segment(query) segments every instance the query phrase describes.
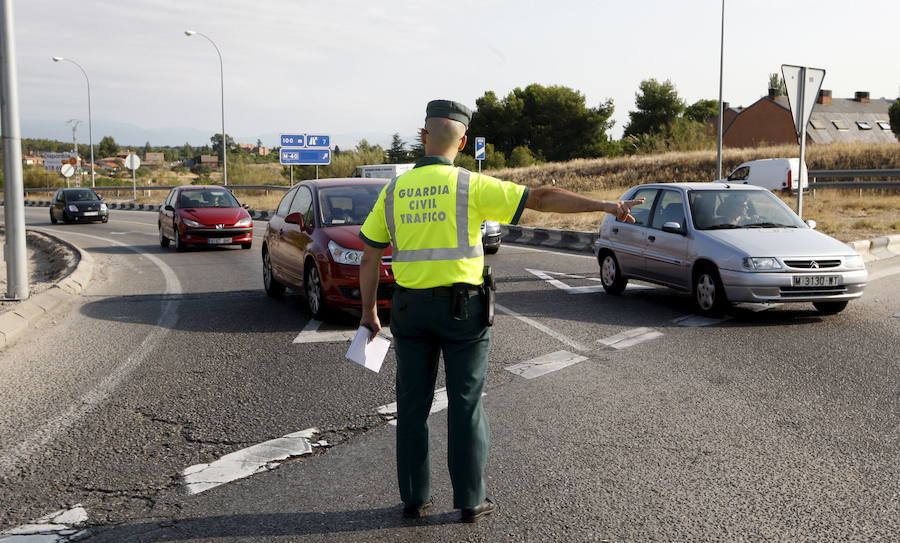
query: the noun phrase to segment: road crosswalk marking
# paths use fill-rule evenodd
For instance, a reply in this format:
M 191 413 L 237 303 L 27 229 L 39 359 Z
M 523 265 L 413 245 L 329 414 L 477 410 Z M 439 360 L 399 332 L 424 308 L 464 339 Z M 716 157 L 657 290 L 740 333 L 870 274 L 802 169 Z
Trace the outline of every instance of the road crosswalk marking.
M 650 328 L 642 327 L 628 330 L 606 338 L 597 340 L 598 342 L 614 349 L 624 349 L 646 341 L 648 341 L 663 336 L 661 332 L 655 331 Z
M 351 342 L 356 333 L 359 328 L 345 329 L 320 330 L 323 322 L 315 319 L 311 319 L 299 334 L 292 341 L 293 344 L 313 343 L 330 343 Z M 380 333 L 392 338 L 389 328 L 383 328 Z
M 526 379 L 533 379 L 578 363 L 587 359 L 587 357 L 575 354 L 564 350 L 560 350 L 546 355 L 512 365 L 505 368 L 507 370 Z
M 563 278 L 590 281 L 599 283 L 602 281 L 600 278 L 569 274 L 565 273 L 540 270 L 525 268 L 525 270 L 539 278 L 544 280 L 551 285 L 562 290 L 568 294 L 585 294 L 603 292 L 604 288 L 600 285 L 594 286 L 571 286 L 557 278 Z M 653 289 L 651 286 L 630 283 L 626 286 L 626 290 L 630 290 Z
M 313 446 L 311 442 L 312 437 L 319 432 L 317 428 L 309 428 L 230 453 L 209 464 L 199 464 L 188 467 L 182 473 L 189 494 L 197 494 L 229 482 L 276 468 L 281 461 L 287 458 L 310 454 Z

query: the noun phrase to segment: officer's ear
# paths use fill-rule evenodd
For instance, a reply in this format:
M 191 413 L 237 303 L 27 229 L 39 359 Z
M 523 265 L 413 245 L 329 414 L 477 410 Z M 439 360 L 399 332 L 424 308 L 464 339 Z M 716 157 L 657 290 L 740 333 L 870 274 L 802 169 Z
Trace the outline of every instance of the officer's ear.
M 461 151 L 465 148 L 467 141 L 467 136 L 465 135 L 460 139 L 460 143 L 457 150 Z

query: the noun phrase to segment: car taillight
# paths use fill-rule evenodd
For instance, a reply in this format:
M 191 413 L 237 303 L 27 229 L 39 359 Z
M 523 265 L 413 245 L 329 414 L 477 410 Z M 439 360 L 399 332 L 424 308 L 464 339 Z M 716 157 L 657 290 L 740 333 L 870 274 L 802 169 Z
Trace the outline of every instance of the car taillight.
M 788 190 L 792 190 L 792 170 L 788 170 L 787 186 Z

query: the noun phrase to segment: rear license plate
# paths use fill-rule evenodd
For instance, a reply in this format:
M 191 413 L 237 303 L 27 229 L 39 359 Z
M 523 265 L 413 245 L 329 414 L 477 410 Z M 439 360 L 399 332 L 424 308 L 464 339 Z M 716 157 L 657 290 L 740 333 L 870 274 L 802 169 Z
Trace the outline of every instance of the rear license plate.
M 83 216 L 98 216 L 99 212 L 95 211 L 85 211 L 84 213 L 83 211 Z
M 840 276 L 836 275 L 795 275 L 793 278 L 793 287 L 803 287 L 838 286 L 840 283 Z
M 232 238 L 209 238 L 208 240 L 208 244 L 227 244 L 232 242 Z

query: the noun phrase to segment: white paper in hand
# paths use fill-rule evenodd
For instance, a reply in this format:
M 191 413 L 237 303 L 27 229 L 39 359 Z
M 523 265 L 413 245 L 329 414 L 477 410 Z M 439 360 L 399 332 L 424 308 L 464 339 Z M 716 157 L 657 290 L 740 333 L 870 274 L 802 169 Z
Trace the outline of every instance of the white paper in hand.
M 346 358 L 375 372 L 379 372 L 390 345 L 390 340 L 380 335 L 376 335 L 371 342 L 367 341 L 371 334 L 370 330 L 364 326 L 360 326 L 346 354 Z

